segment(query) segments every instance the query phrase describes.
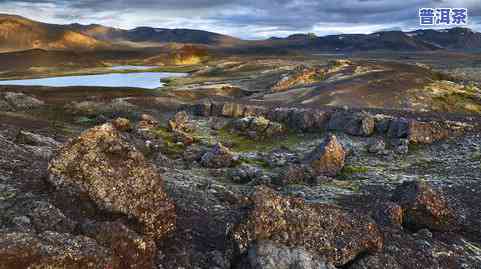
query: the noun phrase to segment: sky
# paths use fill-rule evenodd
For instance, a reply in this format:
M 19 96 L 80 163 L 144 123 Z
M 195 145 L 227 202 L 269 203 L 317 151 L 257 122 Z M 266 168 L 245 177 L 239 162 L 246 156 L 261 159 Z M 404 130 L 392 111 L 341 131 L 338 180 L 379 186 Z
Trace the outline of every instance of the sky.
M 481 0 L 314 0 L 235 0 L 231 1 L 219 0 L 88 0 L 25 0 L 21 1 L 9 0 L 0 0 L 0 13 L 15 14 L 43 22 L 63 24 L 75 23 L 88 24 L 94 23 L 126 29 L 130 29 L 141 26 L 147 26 L 163 28 L 185 28 L 205 30 L 247 39 L 262 39 L 274 36 L 283 37 L 296 33 L 314 33 L 320 36 L 331 34 L 350 33 L 370 33 L 383 30 L 412 30 L 426 27 L 419 27 L 418 8 L 428 7 L 469 8 L 469 27 L 477 31 L 481 31 Z

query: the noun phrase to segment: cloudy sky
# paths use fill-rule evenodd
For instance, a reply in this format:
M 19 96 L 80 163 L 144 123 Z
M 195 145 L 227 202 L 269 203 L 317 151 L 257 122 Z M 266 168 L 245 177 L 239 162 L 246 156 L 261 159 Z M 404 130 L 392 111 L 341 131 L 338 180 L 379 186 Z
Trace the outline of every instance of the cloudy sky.
M 469 9 L 469 27 L 481 32 L 481 0 L 332 0 L 235 0 L 231 1 L 221 0 L 112 0 L 108 1 L 86 0 L 25 0 L 21 1 L 7 0 L 0 0 L 0 13 L 18 14 L 33 19 L 51 23 L 67 23 L 78 22 L 84 24 L 96 23 L 128 29 L 140 26 L 147 26 L 167 28 L 186 28 L 199 29 L 222 33 L 248 39 L 260 39 L 275 36 L 283 37 L 294 33 L 311 32 L 321 35 L 344 33 L 369 33 L 381 30 L 394 29 L 410 30 L 419 28 L 418 7 L 451 7 Z

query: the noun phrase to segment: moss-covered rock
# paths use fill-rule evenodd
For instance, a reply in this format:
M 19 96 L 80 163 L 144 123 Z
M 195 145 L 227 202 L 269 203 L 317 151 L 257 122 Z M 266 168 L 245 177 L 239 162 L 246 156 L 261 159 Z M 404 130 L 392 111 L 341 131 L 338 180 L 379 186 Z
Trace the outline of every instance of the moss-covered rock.
M 112 124 L 105 124 L 86 131 L 62 147 L 59 153 L 49 164 L 49 181 L 57 188 L 73 195 L 87 197 L 95 203 L 101 209 L 116 213 L 121 213 L 138 220 L 143 226 L 146 234 L 155 238 L 162 238 L 174 230 L 175 226 L 175 207 L 163 190 L 163 184 L 162 179 L 152 166 L 145 160 L 144 156 L 131 145 Z

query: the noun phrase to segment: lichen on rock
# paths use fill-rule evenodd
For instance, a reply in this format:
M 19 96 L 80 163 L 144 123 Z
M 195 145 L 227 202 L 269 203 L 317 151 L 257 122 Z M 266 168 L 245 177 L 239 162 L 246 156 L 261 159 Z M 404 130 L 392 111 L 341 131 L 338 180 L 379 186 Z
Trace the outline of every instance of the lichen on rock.
M 174 230 L 175 226 L 175 207 L 163 190 L 163 182 L 161 177 L 138 150 L 129 143 L 115 127 L 110 124 L 105 124 L 85 131 L 78 137 L 70 141 L 60 149 L 59 154 L 49 163 L 49 180 L 56 188 L 67 192 L 72 195 L 88 197 L 101 209 L 111 212 L 124 214 L 139 221 L 142 225 L 146 234 L 155 238 L 162 238 Z

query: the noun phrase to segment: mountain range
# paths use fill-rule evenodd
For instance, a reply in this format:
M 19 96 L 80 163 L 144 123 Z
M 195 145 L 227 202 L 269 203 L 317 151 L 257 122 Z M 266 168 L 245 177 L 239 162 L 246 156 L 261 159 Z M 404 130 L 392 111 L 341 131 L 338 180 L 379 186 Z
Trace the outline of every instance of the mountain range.
M 77 23 L 65 25 L 51 24 L 39 22 L 15 15 L 0 14 L 0 52 L 35 49 L 56 50 L 95 50 L 128 49 L 151 47 L 160 47 L 170 43 L 194 44 L 216 48 L 224 48 L 244 50 L 275 50 L 279 49 L 296 50 L 329 51 L 340 51 L 345 52 L 374 50 L 417 51 L 427 51 L 443 49 L 458 50 L 481 48 L 481 34 L 466 28 L 456 28 L 441 30 L 418 30 L 409 32 L 395 31 L 385 31 L 369 34 L 344 34 L 319 37 L 313 34 L 297 34 L 284 38 L 278 38 L 274 37 L 266 40 L 243 40 L 230 36 L 201 30 L 183 29 L 172 29 L 145 27 L 140 27 L 128 30 L 104 26 L 99 24 L 83 25 Z

